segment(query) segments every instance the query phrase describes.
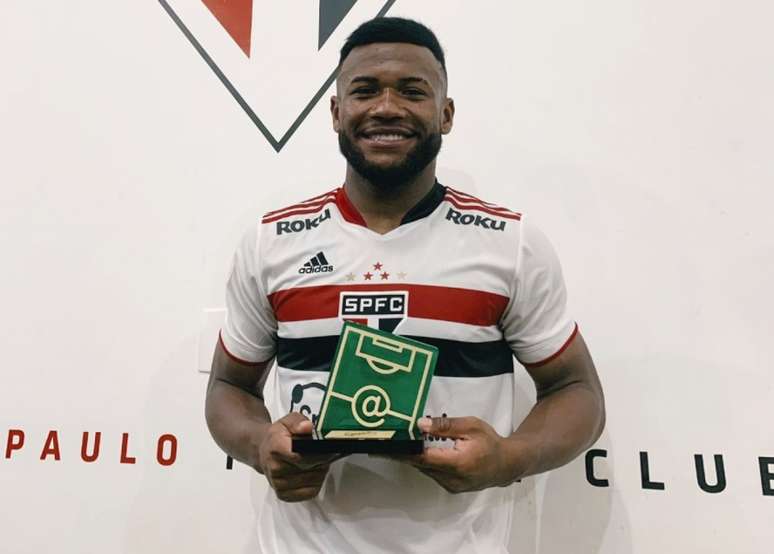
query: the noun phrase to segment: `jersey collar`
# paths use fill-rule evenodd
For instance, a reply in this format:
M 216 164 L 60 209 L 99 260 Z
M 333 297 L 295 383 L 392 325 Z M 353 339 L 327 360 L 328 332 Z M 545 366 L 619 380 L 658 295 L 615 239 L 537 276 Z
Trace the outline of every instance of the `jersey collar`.
M 436 180 L 430 191 L 414 206 L 407 212 L 401 221 L 400 225 L 402 225 L 413 222 L 428 216 L 441 204 L 445 195 L 446 187 L 442 185 Z M 340 187 L 337 192 L 335 202 L 342 216 L 347 222 L 362 226 L 367 227 L 366 223 L 362 216 L 353 205 L 347 196 L 344 187 Z

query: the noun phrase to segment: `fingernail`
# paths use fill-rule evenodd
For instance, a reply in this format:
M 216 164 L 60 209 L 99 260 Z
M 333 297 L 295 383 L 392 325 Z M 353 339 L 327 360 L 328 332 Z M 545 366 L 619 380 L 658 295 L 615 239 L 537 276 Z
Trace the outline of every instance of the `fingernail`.
M 428 417 L 423 417 L 418 420 L 418 427 L 424 432 L 426 432 L 430 430 L 432 426 L 432 419 Z

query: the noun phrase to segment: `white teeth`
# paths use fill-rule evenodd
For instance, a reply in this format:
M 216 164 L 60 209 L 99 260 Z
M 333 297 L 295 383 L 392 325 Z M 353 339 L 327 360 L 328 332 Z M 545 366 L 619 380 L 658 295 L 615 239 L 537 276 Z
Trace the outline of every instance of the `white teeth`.
M 369 137 L 370 138 L 379 141 L 394 141 L 401 140 L 406 137 L 402 135 L 394 134 L 376 134 Z

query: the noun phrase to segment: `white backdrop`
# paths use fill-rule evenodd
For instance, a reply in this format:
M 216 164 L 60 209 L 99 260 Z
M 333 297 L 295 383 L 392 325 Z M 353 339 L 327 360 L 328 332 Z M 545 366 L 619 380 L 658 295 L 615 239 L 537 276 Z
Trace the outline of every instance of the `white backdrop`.
M 417 18 L 434 28 L 447 51 L 450 89 L 457 108 L 455 128 L 444 144 L 439 164 L 441 182 L 536 216 L 562 257 L 572 310 L 593 353 L 607 394 L 608 424 L 596 447 L 608 453 L 593 464 L 607 488 L 589 484 L 583 457 L 566 467 L 521 483 L 510 548 L 517 553 L 767 553 L 774 537 L 774 439 L 771 429 L 774 226 L 771 221 L 774 133 L 774 6 L 765 0 L 655 2 L 644 0 L 553 1 L 528 3 L 397 0 L 387 13 Z M 156 0 L 114 2 L 73 0 L 66 2 L 5 2 L 0 20 L 0 248 L 0 344 L 4 357 L 0 405 L 0 471 L 2 551 L 12 553 L 71 552 L 254 552 L 253 517 L 267 490 L 263 478 L 237 463 L 231 471 L 206 430 L 202 411 L 206 373 L 223 302 L 223 285 L 232 252 L 242 231 L 263 212 L 329 190 L 342 181 L 344 166 L 328 119 L 329 89 L 277 153 Z M 318 53 L 318 2 L 254 3 L 251 56 L 244 56 L 200 0 L 170 0 L 170 5 L 229 76 L 276 138 L 281 137 L 334 68 L 340 43 L 357 23 L 376 14 L 385 2 L 360 0 Z M 712 456 L 722 455 L 726 486 L 721 493 L 705 493 L 696 482 L 695 454 L 703 454 L 709 485 L 718 482 Z M 82 433 L 88 432 L 87 459 L 100 432 L 100 453 L 94 462 L 82 461 Z M 643 488 L 641 451 L 647 456 L 651 481 L 664 483 L 663 489 Z M 535 396 L 528 378 L 519 376 L 524 414 Z

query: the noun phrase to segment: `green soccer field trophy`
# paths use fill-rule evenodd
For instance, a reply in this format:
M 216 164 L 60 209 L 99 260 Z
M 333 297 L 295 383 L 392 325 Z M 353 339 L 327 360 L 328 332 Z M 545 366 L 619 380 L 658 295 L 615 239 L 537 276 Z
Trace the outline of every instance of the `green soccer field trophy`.
M 293 437 L 292 450 L 299 453 L 348 453 L 417 454 L 423 451 L 423 437 L 416 424 L 422 415 L 438 355 L 436 347 L 358 324 L 345 322 L 331 366 L 329 380 L 314 432 L 311 436 Z

